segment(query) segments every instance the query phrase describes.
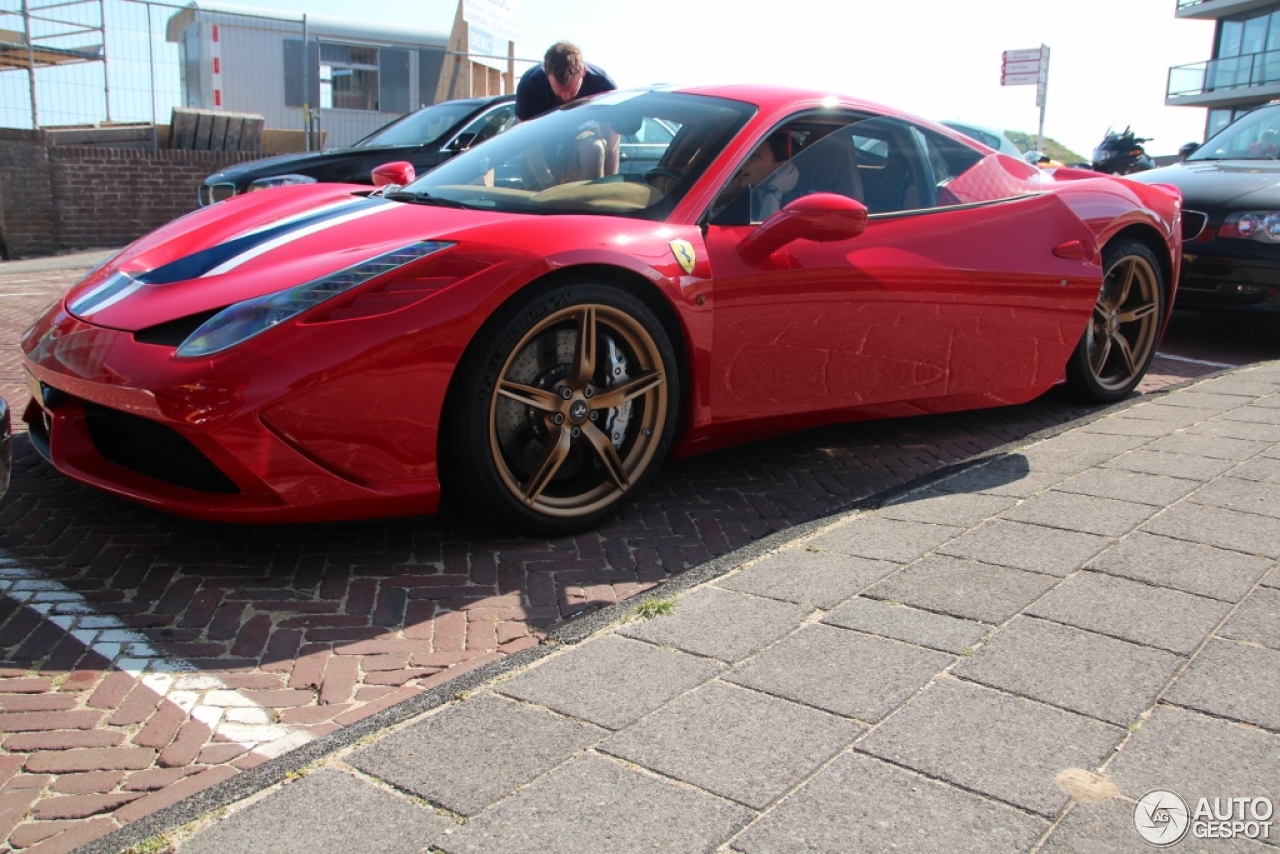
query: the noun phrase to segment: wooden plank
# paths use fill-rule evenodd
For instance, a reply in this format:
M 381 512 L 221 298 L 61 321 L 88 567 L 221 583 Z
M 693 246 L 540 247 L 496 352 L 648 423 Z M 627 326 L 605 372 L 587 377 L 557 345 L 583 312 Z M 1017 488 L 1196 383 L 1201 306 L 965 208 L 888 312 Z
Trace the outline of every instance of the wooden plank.
M 214 117 L 212 113 L 202 111 L 197 114 L 197 120 L 195 136 L 192 148 L 196 150 L 205 151 L 211 151 L 210 146 L 214 121 Z
M 244 125 L 241 134 L 239 151 L 262 152 L 262 140 L 265 124 L 265 118 L 257 113 L 245 116 Z
M 223 141 L 222 151 L 240 151 L 243 130 L 248 117 L 242 114 L 228 114 Z
M 209 150 L 214 151 L 226 151 L 226 139 L 230 115 L 225 113 L 215 113 L 212 117 Z
M 193 149 L 195 145 L 198 111 L 184 108 L 173 108 L 169 139 L 169 148 L 173 149 L 188 150 Z

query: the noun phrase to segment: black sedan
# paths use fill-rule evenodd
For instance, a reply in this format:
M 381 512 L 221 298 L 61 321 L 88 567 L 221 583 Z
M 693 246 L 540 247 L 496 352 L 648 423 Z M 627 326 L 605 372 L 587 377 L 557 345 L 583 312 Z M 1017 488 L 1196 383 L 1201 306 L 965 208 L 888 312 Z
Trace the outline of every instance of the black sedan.
M 453 156 L 501 132 L 515 123 L 514 96 L 505 95 L 442 102 L 403 116 L 347 148 L 330 151 L 287 154 L 234 165 L 206 178 L 199 191 L 199 203 L 204 206 L 245 192 L 290 184 L 326 182 L 372 183 L 371 172 L 374 167 L 393 161 L 409 161 L 420 174 Z
M 1177 294 L 1179 306 L 1196 307 L 1264 304 L 1280 306 L 1280 102 L 1250 111 L 1204 143 L 1180 163 L 1127 176 L 1135 181 L 1175 185 L 1183 194 L 1184 259 Z

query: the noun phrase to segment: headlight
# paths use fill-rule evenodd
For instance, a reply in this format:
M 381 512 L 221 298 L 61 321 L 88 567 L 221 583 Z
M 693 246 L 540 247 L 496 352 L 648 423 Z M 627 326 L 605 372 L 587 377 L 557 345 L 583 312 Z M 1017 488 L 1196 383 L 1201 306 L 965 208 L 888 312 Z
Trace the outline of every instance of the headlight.
M 204 323 L 177 348 L 176 355 L 186 357 L 202 357 L 228 349 L 323 302 L 347 292 L 385 274 L 453 245 L 447 242 L 423 241 L 372 258 L 308 283 L 275 293 L 238 303 L 228 307 Z
M 1218 231 L 1218 236 L 1225 238 L 1249 239 L 1270 244 L 1280 243 L 1280 211 L 1252 211 L 1233 213 L 1224 220 Z
M 300 174 L 288 174 L 258 179 L 250 183 L 246 192 L 252 192 L 281 186 L 316 183 L 318 179 Z

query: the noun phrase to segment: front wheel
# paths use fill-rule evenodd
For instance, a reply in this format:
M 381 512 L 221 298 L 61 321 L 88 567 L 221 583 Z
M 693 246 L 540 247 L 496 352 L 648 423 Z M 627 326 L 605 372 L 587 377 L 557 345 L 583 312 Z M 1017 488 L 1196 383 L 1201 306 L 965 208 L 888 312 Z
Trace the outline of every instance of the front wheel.
M 564 284 L 541 294 L 517 297 L 482 330 L 459 368 L 456 386 L 446 413 L 444 459 L 449 488 L 462 493 L 472 506 L 498 521 L 534 533 L 557 536 L 592 528 L 632 498 L 653 474 L 667 453 L 676 429 L 680 381 L 673 347 L 659 320 L 643 302 L 618 288 L 584 281 Z
M 1087 401 L 1107 403 L 1121 400 L 1134 390 L 1147 372 L 1154 357 L 1164 314 L 1166 291 L 1162 270 L 1154 254 L 1146 245 L 1134 240 L 1125 240 L 1107 247 L 1103 254 L 1105 275 L 1088 325 L 1067 366 L 1068 382 L 1075 397 Z

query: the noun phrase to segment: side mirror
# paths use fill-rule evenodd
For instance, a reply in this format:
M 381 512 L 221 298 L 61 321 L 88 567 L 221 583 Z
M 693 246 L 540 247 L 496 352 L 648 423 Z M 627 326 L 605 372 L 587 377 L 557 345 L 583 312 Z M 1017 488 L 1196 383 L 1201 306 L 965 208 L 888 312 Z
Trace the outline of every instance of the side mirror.
M 842 241 L 856 237 L 865 231 L 869 210 L 861 202 L 842 195 L 827 193 L 815 193 L 792 201 L 766 220 L 739 245 L 739 254 L 748 262 L 761 263 L 779 248 L 798 239 L 826 242 Z
M 372 171 L 372 182 L 377 187 L 382 187 L 390 184 L 407 185 L 415 179 L 416 173 L 412 164 L 407 161 L 396 161 L 377 166 Z

